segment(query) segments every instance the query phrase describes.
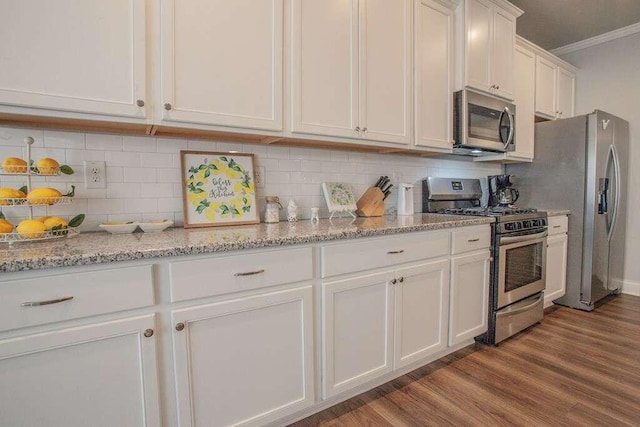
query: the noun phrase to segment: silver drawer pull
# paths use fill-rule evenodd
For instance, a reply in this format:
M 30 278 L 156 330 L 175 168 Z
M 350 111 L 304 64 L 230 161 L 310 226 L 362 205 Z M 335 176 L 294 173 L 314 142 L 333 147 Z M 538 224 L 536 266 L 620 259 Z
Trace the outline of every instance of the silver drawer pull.
M 476 242 L 480 240 L 479 238 L 474 238 L 476 239 L 468 239 L 468 242 Z
M 553 228 L 561 228 L 561 225 L 554 225 Z
M 387 254 L 399 254 L 404 253 L 404 250 L 399 250 L 395 251 L 388 251 Z
M 234 276 L 239 277 L 244 276 L 248 276 L 260 274 L 265 272 L 264 268 L 260 270 L 255 271 L 240 273 L 235 273 Z
M 64 297 L 57 299 L 42 301 L 25 302 L 21 303 L 21 307 L 32 307 L 48 305 L 60 303 L 68 301 L 73 299 L 75 297 L 71 296 L 67 296 L 69 297 Z

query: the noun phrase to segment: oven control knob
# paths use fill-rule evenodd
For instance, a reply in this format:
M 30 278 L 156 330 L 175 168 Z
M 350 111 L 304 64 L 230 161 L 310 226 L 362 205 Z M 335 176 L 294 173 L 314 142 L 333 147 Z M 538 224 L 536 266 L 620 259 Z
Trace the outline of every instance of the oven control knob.
M 528 220 L 524 220 L 522 225 L 526 228 L 530 228 L 531 226 L 531 222 Z
M 512 231 L 514 228 L 514 224 L 512 223 L 506 223 L 505 225 L 505 229 L 508 231 Z

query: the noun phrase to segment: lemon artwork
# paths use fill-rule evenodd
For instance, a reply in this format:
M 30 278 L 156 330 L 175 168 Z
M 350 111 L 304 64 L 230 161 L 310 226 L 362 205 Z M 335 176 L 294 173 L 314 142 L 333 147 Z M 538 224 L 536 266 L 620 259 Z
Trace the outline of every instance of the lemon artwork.
M 253 180 L 249 172 L 231 156 L 221 156 L 210 159 L 204 158 L 204 161 L 189 168 L 186 183 L 186 197 L 194 212 L 212 222 L 231 222 L 256 217 L 254 204 L 255 196 L 255 188 Z

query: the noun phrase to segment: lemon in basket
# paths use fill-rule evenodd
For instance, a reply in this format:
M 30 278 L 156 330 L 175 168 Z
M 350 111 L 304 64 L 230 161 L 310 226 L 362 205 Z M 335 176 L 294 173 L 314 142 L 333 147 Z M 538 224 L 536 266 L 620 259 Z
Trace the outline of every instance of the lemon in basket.
M 56 160 L 51 158 L 46 157 L 37 161 L 36 166 L 37 170 L 42 174 L 47 174 L 49 175 L 56 174 L 59 168 L 60 168 L 60 164 Z
M 45 225 L 41 222 L 37 220 L 23 220 L 17 225 L 16 230 L 23 238 L 30 239 L 34 239 L 39 238 L 43 236 L 45 232 Z
M 63 219 L 59 217 L 54 216 L 52 217 L 47 217 L 43 222 L 46 231 L 47 230 L 48 231 L 53 229 L 54 230 L 66 229 L 68 225 L 66 221 Z
M 2 167 L 5 173 L 27 173 L 27 162 L 21 158 L 11 157 L 6 157 L 2 162 Z
M 26 196 L 28 204 L 37 205 L 51 205 L 56 203 L 61 196 L 62 198 L 62 193 L 54 188 L 39 188 L 30 191 Z
M 14 226 L 14 225 L 5 219 L 0 219 L 0 234 L 5 234 L 12 233 Z
M 13 200 L 5 200 L 8 199 L 23 199 L 26 197 L 25 193 L 20 190 L 15 189 L 11 188 L 0 188 L 0 205 L 5 205 L 3 206 L 9 205 L 20 204 Z

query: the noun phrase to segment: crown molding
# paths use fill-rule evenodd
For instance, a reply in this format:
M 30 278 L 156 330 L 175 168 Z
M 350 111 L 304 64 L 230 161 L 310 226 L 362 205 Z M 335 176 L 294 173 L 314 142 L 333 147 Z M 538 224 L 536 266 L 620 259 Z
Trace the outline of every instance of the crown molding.
M 640 22 L 606 33 L 580 41 L 561 47 L 549 51 L 558 56 L 562 55 L 594 46 L 607 42 L 638 33 L 640 32 Z

